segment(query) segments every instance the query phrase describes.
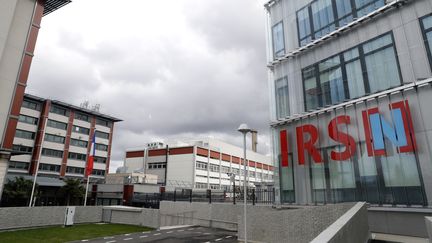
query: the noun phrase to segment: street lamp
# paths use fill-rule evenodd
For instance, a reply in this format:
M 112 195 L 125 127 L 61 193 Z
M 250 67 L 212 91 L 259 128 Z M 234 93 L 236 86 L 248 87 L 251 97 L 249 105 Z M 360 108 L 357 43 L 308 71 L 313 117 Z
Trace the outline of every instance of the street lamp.
M 251 132 L 251 130 L 247 125 L 247 124 L 242 123 L 237 130 L 243 134 L 244 141 L 243 146 L 244 144 L 244 161 L 243 165 L 244 171 L 243 181 L 244 191 L 244 234 L 244 242 L 247 243 L 247 218 L 246 213 L 247 209 L 246 204 L 247 204 L 247 200 L 246 193 L 247 195 L 246 177 L 248 173 L 247 174 L 246 163 L 247 159 L 246 158 L 246 134 L 249 132 Z

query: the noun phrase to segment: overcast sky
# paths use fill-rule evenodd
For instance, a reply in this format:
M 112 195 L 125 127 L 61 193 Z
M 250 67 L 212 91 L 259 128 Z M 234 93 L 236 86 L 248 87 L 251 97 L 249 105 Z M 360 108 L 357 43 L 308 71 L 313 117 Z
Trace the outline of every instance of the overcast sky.
M 265 45 L 265 25 L 263 0 L 167 0 L 159 1 L 137 0 L 75 0 L 70 4 L 43 19 L 26 92 L 32 94 L 77 105 L 87 100 L 92 104 L 101 104 L 101 112 L 125 120 L 115 125 L 110 172 L 122 165 L 126 148 L 136 147 L 152 141 L 163 141 L 167 139 L 194 139 L 210 136 L 237 145 L 242 146 L 241 134 L 236 131 L 239 124 L 245 122 L 259 132 L 259 152 L 269 153 L 269 116 Z

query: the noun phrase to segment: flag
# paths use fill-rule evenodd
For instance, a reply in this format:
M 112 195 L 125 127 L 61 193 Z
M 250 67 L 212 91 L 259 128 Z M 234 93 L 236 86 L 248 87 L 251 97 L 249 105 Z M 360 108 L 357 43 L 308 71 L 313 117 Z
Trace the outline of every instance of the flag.
M 86 177 L 87 177 L 92 174 L 94 161 L 95 151 L 95 142 L 96 138 L 95 133 L 96 135 L 96 129 L 93 134 L 91 145 L 91 147 L 89 155 L 87 160 L 86 173 Z

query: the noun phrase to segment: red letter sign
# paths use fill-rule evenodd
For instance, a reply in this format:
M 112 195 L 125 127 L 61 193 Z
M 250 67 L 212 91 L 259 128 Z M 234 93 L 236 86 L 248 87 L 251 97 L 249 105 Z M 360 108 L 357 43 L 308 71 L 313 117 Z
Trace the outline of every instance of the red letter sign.
M 341 152 L 339 152 L 331 151 L 331 159 L 333 160 L 337 160 L 341 161 L 349 159 L 352 155 L 354 155 L 356 151 L 356 147 L 354 138 L 347 134 L 339 131 L 337 125 L 340 124 L 350 124 L 350 117 L 348 116 L 338 116 L 331 120 L 328 126 L 328 130 L 330 138 L 331 138 L 335 141 L 342 143 L 346 147 L 345 151 Z
M 283 167 L 287 167 L 289 166 L 288 161 L 288 148 L 287 135 L 287 131 L 285 130 L 281 130 L 280 133 L 280 142 L 281 160 L 281 166 Z
M 314 146 L 314 145 L 318 138 L 318 131 L 316 127 L 312 125 L 308 124 L 296 128 L 297 143 L 299 164 L 304 164 L 305 162 L 304 150 L 307 150 L 308 152 L 312 157 L 314 161 L 318 163 L 322 162 L 322 158 L 320 153 L 319 152 Z M 304 136 L 303 136 L 305 132 L 310 134 L 310 139 L 308 142 L 304 142 Z

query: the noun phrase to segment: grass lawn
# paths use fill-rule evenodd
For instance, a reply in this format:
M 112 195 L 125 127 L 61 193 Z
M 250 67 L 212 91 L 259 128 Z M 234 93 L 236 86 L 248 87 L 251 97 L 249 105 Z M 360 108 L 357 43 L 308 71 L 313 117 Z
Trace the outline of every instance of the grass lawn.
M 78 224 L 70 227 L 64 227 L 58 226 L 34 229 L 0 232 L 0 242 L 5 243 L 23 243 L 32 242 L 57 243 L 78 240 L 96 238 L 106 236 L 137 232 L 148 231 L 153 230 L 150 228 L 138 226 L 115 224 Z

